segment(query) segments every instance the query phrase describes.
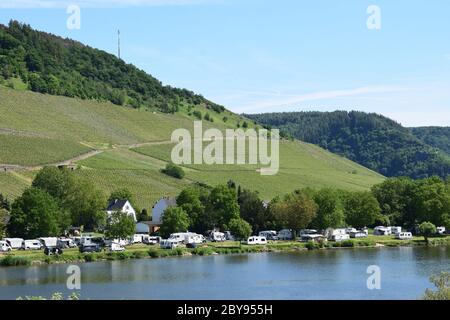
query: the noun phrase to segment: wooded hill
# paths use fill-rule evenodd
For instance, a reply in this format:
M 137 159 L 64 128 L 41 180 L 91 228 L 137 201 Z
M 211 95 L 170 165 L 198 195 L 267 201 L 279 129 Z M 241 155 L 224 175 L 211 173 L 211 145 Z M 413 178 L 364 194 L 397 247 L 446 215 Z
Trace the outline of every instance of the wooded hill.
M 0 25 L 0 73 L 4 79 L 20 78 L 31 91 L 87 99 L 106 100 L 118 105 L 125 105 L 137 108 L 141 107 L 156 108 L 163 112 L 176 112 L 183 105 L 202 105 L 217 112 L 224 112 L 224 107 L 207 100 L 203 97 L 185 89 L 180 89 L 162 85 L 160 81 L 143 71 L 104 51 L 92 48 L 76 41 L 59 37 L 51 34 L 34 30 L 28 25 L 15 21 L 11 21 L 8 26 Z
M 445 178 L 450 174 L 450 157 L 448 153 L 450 149 L 450 130 L 446 128 L 438 129 L 434 128 L 423 128 L 411 129 L 403 127 L 398 123 L 381 115 L 371 113 L 357 112 L 335 111 L 337 112 L 293 112 L 244 115 L 267 126 L 279 128 L 297 139 L 315 144 L 332 152 L 344 156 L 386 176 L 406 176 L 414 178 L 424 178 L 435 175 Z

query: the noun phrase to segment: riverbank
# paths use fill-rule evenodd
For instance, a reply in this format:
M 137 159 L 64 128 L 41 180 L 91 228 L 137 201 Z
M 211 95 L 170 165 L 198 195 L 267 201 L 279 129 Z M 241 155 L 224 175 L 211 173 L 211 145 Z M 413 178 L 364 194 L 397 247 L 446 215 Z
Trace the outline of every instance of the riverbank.
M 270 242 L 266 245 L 262 246 L 249 246 L 238 242 L 208 243 L 194 249 L 180 247 L 172 250 L 162 249 L 158 246 L 149 246 L 140 244 L 127 247 L 125 252 L 108 252 L 104 251 L 97 253 L 79 253 L 78 249 L 66 249 L 62 255 L 47 256 L 41 251 L 16 251 L 6 254 L 0 254 L 0 267 L 15 266 L 24 266 L 45 264 L 66 263 L 78 263 L 100 261 L 106 261 L 134 259 L 155 258 L 196 255 L 201 256 L 224 254 L 236 254 L 270 252 L 289 252 L 312 250 L 321 250 L 345 248 L 353 248 L 415 246 L 423 246 L 427 245 L 423 237 L 415 237 L 411 240 L 400 240 L 394 239 L 390 236 L 374 236 L 370 235 L 367 239 L 353 239 L 340 242 L 314 243 L 310 242 L 308 243 L 288 241 L 282 241 Z M 438 245 L 450 246 L 450 236 L 443 236 L 429 239 L 428 245 L 433 246 L 440 246 Z

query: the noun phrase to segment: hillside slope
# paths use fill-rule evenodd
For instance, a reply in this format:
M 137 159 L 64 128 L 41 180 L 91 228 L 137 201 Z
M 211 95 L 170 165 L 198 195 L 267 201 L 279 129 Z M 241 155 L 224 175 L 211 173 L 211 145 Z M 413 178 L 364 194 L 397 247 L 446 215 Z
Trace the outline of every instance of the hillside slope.
M 414 178 L 422 178 L 437 175 L 444 178 L 450 174 L 450 156 L 442 151 L 429 145 L 412 134 L 410 130 L 391 120 L 380 115 L 357 112 L 335 111 L 337 112 L 292 112 L 259 114 L 246 116 L 263 124 L 279 128 L 298 139 L 318 145 L 330 151 L 344 156 L 386 176 L 408 176 Z
M 297 141 L 283 141 L 280 146 L 280 170 L 277 175 L 269 177 L 260 175 L 255 166 L 185 166 L 186 178 L 178 181 L 159 172 L 169 160 L 171 148 L 170 138 L 173 130 L 179 128 L 192 128 L 194 119 L 185 113 L 167 114 L 122 107 L 111 104 L 79 99 L 47 95 L 25 91 L 14 90 L 0 86 L 0 144 L 9 151 L 0 153 L 0 163 L 25 164 L 36 166 L 70 158 L 75 154 L 82 153 L 89 149 L 99 151 L 91 157 L 75 161 L 79 165 L 76 174 L 94 182 L 105 194 L 119 188 L 126 187 L 136 194 L 139 206 L 149 208 L 160 196 L 174 196 L 185 186 L 196 181 L 212 185 L 227 182 L 230 178 L 245 187 L 259 191 L 264 198 L 268 200 L 275 196 L 303 187 L 321 187 L 328 186 L 350 190 L 366 190 L 374 184 L 383 181 L 382 176 L 346 159 L 333 154 L 313 145 Z M 26 166 L 19 170 L 0 173 L 0 192 L 14 198 L 28 185 L 37 171 Z M 234 120 L 226 123 L 204 121 L 205 128 L 213 126 L 222 129 L 233 126 L 239 117 L 229 113 L 229 118 Z

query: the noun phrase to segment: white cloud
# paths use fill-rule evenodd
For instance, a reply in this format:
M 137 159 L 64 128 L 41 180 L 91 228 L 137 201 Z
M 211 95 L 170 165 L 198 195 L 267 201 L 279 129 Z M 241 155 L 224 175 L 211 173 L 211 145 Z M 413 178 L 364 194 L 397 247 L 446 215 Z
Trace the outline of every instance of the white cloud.
M 15 0 L 0 0 L 0 8 L 7 9 L 31 9 L 36 8 L 48 9 L 65 8 L 71 5 L 78 5 L 85 8 L 104 8 L 127 7 L 158 6 L 178 6 L 189 5 L 212 4 L 222 2 L 219 0 L 71 0 Z
M 243 112 L 258 110 L 261 112 L 266 109 L 277 107 L 287 107 L 310 101 L 319 101 L 349 97 L 358 96 L 363 96 L 369 94 L 381 94 L 404 91 L 408 89 L 403 87 L 393 86 L 367 86 L 357 88 L 340 90 L 322 91 L 303 94 L 284 94 L 278 93 L 270 98 L 261 98 L 247 104 L 239 108 Z

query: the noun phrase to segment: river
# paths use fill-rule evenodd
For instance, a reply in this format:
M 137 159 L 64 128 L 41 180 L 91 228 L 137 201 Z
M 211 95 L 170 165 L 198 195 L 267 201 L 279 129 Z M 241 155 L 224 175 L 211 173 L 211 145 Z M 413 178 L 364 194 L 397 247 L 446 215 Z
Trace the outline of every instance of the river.
M 398 247 L 396 248 L 366 248 L 326 250 L 292 253 L 268 253 L 237 255 L 200 256 L 118 261 L 107 261 L 79 264 L 81 271 L 81 288 L 79 292 L 82 299 L 415 299 L 420 298 L 426 288 L 433 288 L 429 280 L 430 275 L 444 271 L 450 271 L 450 247 Z M 15 299 L 20 296 L 34 295 L 49 296 L 55 292 L 61 292 L 67 295 L 71 292 L 66 287 L 67 273 L 67 264 L 15 267 L 0 268 L 0 299 Z M 381 271 L 381 289 L 368 290 L 366 282 L 369 276 L 366 269 L 371 265 L 378 265 Z

